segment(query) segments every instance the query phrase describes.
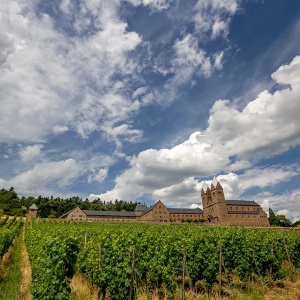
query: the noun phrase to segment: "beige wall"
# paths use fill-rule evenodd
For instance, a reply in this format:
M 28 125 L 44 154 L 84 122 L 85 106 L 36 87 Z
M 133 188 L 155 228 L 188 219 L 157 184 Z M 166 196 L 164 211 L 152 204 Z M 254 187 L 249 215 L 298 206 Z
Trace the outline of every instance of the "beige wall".
M 71 210 L 65 218 L 67 220 L 73 221 L 71 220 L 78 221 L 86 221 L 87 217 L 86 219 L 86 215 L 78 206 L 76 209 L 75 207 L 72 211 Z
M 89 221 L 106 222 L 136 222 L 137 220 L 137 218 L 133 217 L 109 216 L 87 216 L 86 220 Z
M 37 210 L 29 210 L 28 214 L 28 218 L 31 219 L 36 219 L 37 215 Z
M 200 220 L 204 219 L 204 215 L 202 214 L 189 214 L 191 213 L 185 214 L 182 213 L 178 214 L 170 214 L 170 222 L 180 222 L 190 220 Z
M 164 204 L 160 201 L 156 203 L 152 210 L 151 210 L 147 213 L 139 218 L 138 220 L 143 222 L 144 221 L 148 222 L 161 223 L 169 223 L 170 221 L 170 216 L 169 211 Z
M 227 204 L 224 195 L 223 190 L 219 182 L 215 188 L 212 184 L 210 190 L 209 187 L 205 193 L 203 189 L 201 193 L 204 215 L 205 220 L 208 220 L 210 214 L 214 217 L 211 221 L 212 224 L 227 225 L 259 226 L 269 226 L 269 223 L 267 215 L 261 208 L 262 207 L 255 205 L 251 206 L 247 205 L 231 205 Z M 257 214 L 250 214 L 247 212 L 257 212 Z
M 227 205 L 228 213 L 230 224 L 235 225 L 256 226 L 269 226 L 269 223 L 267 215 L 260 207 L 256 206 L 241 206 Z M 247 212 L 256 211 L 259 210 L 259 214 L 247 214 Z M 238 214 L 230 213 L 234 211 L 245 212 L 245 213 Z

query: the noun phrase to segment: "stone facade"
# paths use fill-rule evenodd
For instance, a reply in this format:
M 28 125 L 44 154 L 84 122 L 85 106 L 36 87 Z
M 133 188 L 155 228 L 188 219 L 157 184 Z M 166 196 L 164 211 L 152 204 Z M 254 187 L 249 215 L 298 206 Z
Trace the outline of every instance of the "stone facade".
M 214 178 L 210 188 L 205 182 L 201 193 L 204 215 L 204 217 L 207 223 L 223 225 L 231 225 L 254 226 L 269 226 L 269 223 L 267 215 L 260 206 L 254 201 L 232 200 L 225 200 L 223 189 L 220 183 Z
M 87 216 L 85 212 L 78 207 L 76 207 L 76 208 L 72 210 L 67 214 L 65 215 L 64 219 L 68 220 L 69 221 L 85 221 L 87 220 Z
M 203 220 L 204 216 L 202 210 L 198 208 L 194 209 L 180 208 L 168 208 L 160 201 L 159 201 L 151 207 L 146 206 L 148 205 L 138 204 L 134 212 L 103 211 L 81 210 L 78 206 L 59 218 L 60 220 L 77 221 L 90 221 L 113 222 L 138 222 L 145 223 L 168 224 L 172 222 L 176 223 L 180 223 L 190 221 L 198 221 Z
M 61 220 L 78 221 L 91 221 L 114 222 L 135 222 L 165 224 L 188 222 L 206 222 L 203 224 L 228 225 L 257 226 L 269 226 L 267 215 L 257 203 L 253 201 L 233 200 L 225 200 L 223 189 L 215 177 L 210 187 L 205 182 L 201 193 L 203 209 L 197 208 L 168 208 L 160 201 L 149 207 L 144 204 L 138 204 L 134 212 L 100 211 L 86 210 L 82 210 L 78 207 L 72 210 L 60 217 Z
M 38 208 L 37 207 L 34 203 L 33 206 L 32 204 L 29 208 L 28 217 L 29 221 L 31 219 L 36 219 L 37 215 Z

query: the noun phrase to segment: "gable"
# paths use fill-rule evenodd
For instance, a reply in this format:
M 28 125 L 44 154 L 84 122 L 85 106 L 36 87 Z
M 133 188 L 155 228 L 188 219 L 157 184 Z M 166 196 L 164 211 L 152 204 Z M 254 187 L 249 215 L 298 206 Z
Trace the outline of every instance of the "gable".
M 159 211 L 165 213 L 169 213 L 169 211 L 167 207 L 159 200 L 159 201 L 152 206 L 151 206 L 144 211 L 140 216 L 140 217 L 145 215 L 153 211 Z
M 63 219 L 67 217 L 68 215 L 73 213 L 73 214 L 77 213 L 75 214 L 81 214 L 85 216 L 86 216 L 85 212 L 78 207 L 76 207 L 72 209 L 66 213 L 59 217 L 59 219 Z

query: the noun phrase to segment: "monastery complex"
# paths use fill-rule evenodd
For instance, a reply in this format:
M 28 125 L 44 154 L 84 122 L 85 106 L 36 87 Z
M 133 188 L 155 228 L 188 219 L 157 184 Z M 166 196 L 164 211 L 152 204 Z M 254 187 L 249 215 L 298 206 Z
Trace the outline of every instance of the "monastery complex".
M 149 207 L 143 204 L 138 204 L 134 212 L 107 211 L 81 210 L 78 206 L 60 217 L 61 220 L 80 221 L 125 222 L 162 223 L 202 222 L 203 224 L 257 226 L 270 226 L 267 215 L 256 201 L 232 200 L 225 200 L 223 189 L 221 185 L 215 177 L 210 187 L 205 182 L 201 193 L 203 209 L 197 208 L 168 208 L 160 201 Z

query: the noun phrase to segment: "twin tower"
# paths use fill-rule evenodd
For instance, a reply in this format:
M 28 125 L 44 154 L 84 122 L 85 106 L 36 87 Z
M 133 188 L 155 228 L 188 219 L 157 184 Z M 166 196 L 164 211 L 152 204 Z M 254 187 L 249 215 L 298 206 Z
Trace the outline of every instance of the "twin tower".
M 218 180 L 214 177 L 210 188 L 204 181 L 204 183 L 201 194 L 203 207 L 204 219 L 210 222 L 214 222 L 227 223 L 229 220 L 227 207 L 223 189 L 221 185 Z
M 227 225 L 250 226 L 269 226 L 269 223 L 267 215 L 257 202 L 253 201 L 245 200 L 226 200 L 224 194 L 223 189 L 221 185 L 216 178 L 214 178 L 210 187 L 205 183 L 204 183 L 201 194 L 203 207 L 203 213 L 204 219 L 208 221 L 208 223 L 216 223 L 220 225 Z

